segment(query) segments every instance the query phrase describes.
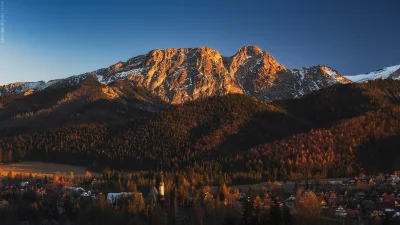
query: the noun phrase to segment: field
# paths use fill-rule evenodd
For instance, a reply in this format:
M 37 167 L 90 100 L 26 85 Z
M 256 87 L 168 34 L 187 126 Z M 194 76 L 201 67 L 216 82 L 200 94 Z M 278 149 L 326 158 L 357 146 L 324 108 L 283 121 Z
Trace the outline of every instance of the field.
M 31 172 L 34 177 L 37 176 L 41 177 L 44 176 L 51 176 L 57 173 L 69 175 L 72 171 L 75 176 L 85 176 L 87 169 L 84 167 L 65 164 L 51 163 L 47 162 L 29 161 L 25 161 L 23 162 L 14 163 L 8 164 L 0 165 L 0 176 L 6 176 L 11 171 L 14 175 L 18 173 L 18 174 L 29 175 Z M 91 174 L 98 176 L 99 174 L 91 172 Z

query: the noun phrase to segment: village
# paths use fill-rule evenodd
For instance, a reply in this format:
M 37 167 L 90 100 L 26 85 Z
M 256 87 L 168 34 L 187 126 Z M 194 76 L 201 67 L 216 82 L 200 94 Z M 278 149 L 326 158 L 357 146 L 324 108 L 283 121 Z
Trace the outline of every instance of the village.
M 47 204 L 55 209 L 49 211 L 60 216 L 68 212 L 73 205 L 82 202 L 90 202 L 103 201 L 113 207 L 121 206 L 130 201 L 134 200 L 137 207 L 168 207 L 174 205 L 182 209 L 179 213 L 183 224 L 187 217 L 185 209 L 193 208 L 196 201 L 206 203 L 212 202 L 220 207 L 227 207 L 236 206 L 244 215 L 247 205 L 268 212 L 274 207 L 279 208 L 281 217 L 299 214 L 318 217 L 329 224 L 371 224 L 371 221 L 380 222 L 377 224 L 395 224 L 400 221 L 400 179 L 398 174 L 370 176 L 363 175 L 358 177 L 340 179 L 310 180 L 278 182 L 264 182 L 258 190 L 250 186 L 247 190 L 226 187 L 207 186 L 199 187 L 197 191 L 188 191 L 188 195 L 184 198 L 175 193 L 175 197 L 171 197 L 171 190 L 166 190 L 162 175 L 159 176 L 158 180 L 143 191 L 135 187 L 131 188 L 130 191 L 114 191 L 118 189 L 109 185 L 110 176 L 97 177 L 88 173 L 83 177 L 78 177 L 57 174 L 51 177 L 35 177 L 31 175 L 25 176 L 18 174 L 13 175 L 10 171 L 7 177 L 3 178 L 0 183 L 0 191 L 1 207 L 11 207 L 14 203 L 12 196 L 21 195 L 25 199 L 29 199 Z M 312 213 L 307 214 L 307 208 L 313 208 Z M 125 181 L 129 187 L 133 187 L 129 181 Z

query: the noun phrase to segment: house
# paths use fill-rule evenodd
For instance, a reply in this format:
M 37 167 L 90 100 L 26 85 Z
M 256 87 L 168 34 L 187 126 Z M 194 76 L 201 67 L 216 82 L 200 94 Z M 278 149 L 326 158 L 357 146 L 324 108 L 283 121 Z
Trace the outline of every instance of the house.
M 115 203 L 119 197 L 120 197 L 121 193 L 108 193 L 107 196 L 107 201 L 112 204 L 113 203 Z
M 80 187 L 66 187 L 66 190 L 73 193 L 78 193 L 79 195 L 83 193 L 84 192 L 86 191 L 82 188 Z
M 119 193 L 108 193 L 107 196 L 107 201 L 112 204 L 117 202 L 122 198 L 129 198 L 135 196 L 141 196 L 142 194 L 143 193 L 135 192 L 121 192 Z M 84 195 L 89 196 L 91 196 L 94 200 L 96 197 L 90 192 L 92 191 L 88 191 L 87 194 L 85 191 Z
M 339 206 L 335 211 L 335 216 L 342 217 L 346 217 L 347 215 L 347 213 L 345 209 L 341 206 Z
M 36 191 L 36 196 L 40 197 L 45 196 L 47 195 L 46 190 L 42 188 L 38 189 Z
M 392 176 L 388 179 L 393 183 L 398 183 L 400 181 L 400 177 L 397 175 L 390 175 Z
M 83 200 L 81 199 L 90 200 L 88 199 L 92 200 L 95 200 L 96 198 L 95 194 L 94 196 L 89 190 L 88 192 L 84 192 L 79 196 L 78 200 Z
M 348 209 L 346 210 L 347 216 L 348 217 L 354 218 L 359 216 L 359 212 L 358 210 Z
M 398 221 L 400 221 L 400 212 L 396 212 L 393 216 L 391 220 Z
M 329 184 L 332 185 L 343 185 L 343 182 L 341 181 L 329 181 Z
M 19 183 L 19 186 L 23 188 L 27 187 L 29 184 L 29 182 L 27 181 L 23 181 Z
M 245 193 L 240 193 L 239 196 L 240 201 L 245 201 L 243 200 L 247 199 L 247 194 Z
M 383 201 L 385 202 L 394 203 L 395 199 L 395 198 L 394 194 L 389 194 L 385 192 L 382 196 Z
M 381 217 L 385 217 L 385 213 L 382 211 L 378 210 L 374 210 L 371 214 L 372 217 L 377 217 L 375 216 Z

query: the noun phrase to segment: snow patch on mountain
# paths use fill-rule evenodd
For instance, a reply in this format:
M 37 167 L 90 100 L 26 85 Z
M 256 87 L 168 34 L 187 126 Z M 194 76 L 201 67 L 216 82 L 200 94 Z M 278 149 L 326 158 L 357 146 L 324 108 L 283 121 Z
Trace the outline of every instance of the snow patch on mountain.
M 346 78 L 351 80 L 354 82 L 362 82 L 368 80 L 372 80 L 379 79 L 382 77 L 386 79 L 393 73 L 398 70 L 400 69 L 400 65 L 395 65 L 397 66 L 386 67 L 373 72 L 351 76 L 345 76 Z
M 96 76 L 99 82 L 105 84 L 107 84 L 102 80 L 104 79 L 102 75 L 97 75 L 96 73 Z
M 60 80 L 52 80 L 48 82 L 41 81 L 35 82 L 19 82 L 13 83 L 6 85 L 1 85 L 0 88 L 0 96 L 4 94 L 18 94 L 23 93 L 29 90 L 36 92 L 37 91 L 41 91 L 54 84 L 58 82 Z
M 304 80 L 304 79 L 307 74 L 307 70 L 310 68 L 306 67 L 302 67 L 304 68 L 296 69 L 291 69 L 287 71 L 289 71 L 293 74 L 297 76 L 298 76 L 301 81 Z

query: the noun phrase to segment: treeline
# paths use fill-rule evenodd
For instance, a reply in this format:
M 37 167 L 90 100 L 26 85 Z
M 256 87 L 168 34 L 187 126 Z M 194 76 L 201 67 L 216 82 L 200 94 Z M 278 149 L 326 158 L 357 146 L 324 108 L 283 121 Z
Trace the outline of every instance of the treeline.
M 34 189 L 21 190 L 16 188 L 4 188 L 0 193 L 0 224 L 8 225 L 21 224 L 100 224 L 104 225 L 113 224 L 140 224 L 144 225 L 181 224 L 191 225 L 214 224 L 250 225 L 265 224 L 318 224 L 323 215 L 320 211 L 315 212 L 306 219 L 291 215 L 288 208 L 281 209 L 277 201 L 277 196 L 282 197 L 285 191 L 279 183 L 268 184 L 258 190 L 250 189 L 247 193 L 249 200 L 238 204 L 239 190 L 222 183 L 213 189 L 208 186 L 199 186 L 196 176 L 186 174 L 182 175 L 168 173 L 162 174 L 165 186 L 164 201 L 157 201 L 156 197 L 147 194 L 150 187 L 155 186 L 159 181 L 159 174 L 145 173 L 138 173 L 126 175 L 119 174 L 112 171 L 105 171 L 102 176 L 95 179 L 88 173 L 85 177 L 65 176 L 56 175 L 51 178 L 46 177 L 35 183 L 45 187 L 47 195 L 36 196 Z M 83 197 L 77 198 L 77 193 L 60 191 L 72 185 L 85 186 L 100 193 L 95 200 L 90 197 Z M 299 200 L 307 201 L 307 207 L 319 207 L 319 201 L 314 194 L 304 197 L 298 196 L 299 201 L 293 204 L 298 206 L 298 212 L 307 212 L 307 208 Z M 124 191 L 138 193 L 130 197 L 120 198 L 117 203 L 110 204 L 106 199 L 106 192 Z M 8 176 L 8 182 L 19 182 L 18 177 Z

